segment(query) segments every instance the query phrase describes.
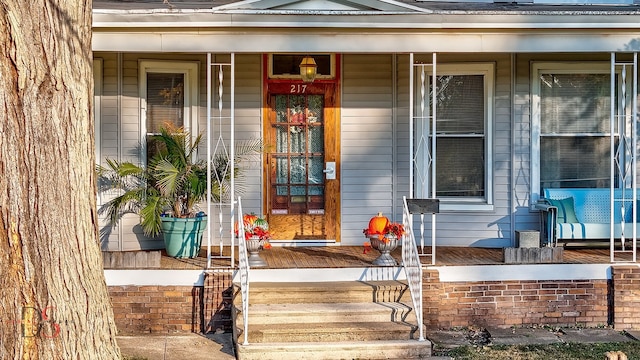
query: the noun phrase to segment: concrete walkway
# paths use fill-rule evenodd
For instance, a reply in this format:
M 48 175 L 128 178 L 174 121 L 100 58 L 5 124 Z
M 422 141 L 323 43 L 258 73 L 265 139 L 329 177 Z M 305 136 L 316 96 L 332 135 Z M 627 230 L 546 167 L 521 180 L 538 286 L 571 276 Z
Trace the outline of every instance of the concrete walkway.
M 236 360 L 234 349 L 230 332 L 221 334 L 210 334 L 206 335 L 194 334 L 164 335 L 152 335 L 118 336 L 117 341 L 125 360 L 131 360 L 219 360 Z
M 448 349 L 466 345 L 502 344 L 506 345 L 547 344 L 561 342 L 587 343 L 640 341 L 640 330 L 624 332 L 611 329 L 577 328 L 564 328 L 555 330 L 546 328 L 490 328 L 486 329 L 444 330 L 428 331 L 426 337 L 433 342 L 434 348 L 443 349 Z M 234 349 L 230 333 L 204 335 L 194 334 L 117 336 L 117 341 L 126 360 L 235 360 Z

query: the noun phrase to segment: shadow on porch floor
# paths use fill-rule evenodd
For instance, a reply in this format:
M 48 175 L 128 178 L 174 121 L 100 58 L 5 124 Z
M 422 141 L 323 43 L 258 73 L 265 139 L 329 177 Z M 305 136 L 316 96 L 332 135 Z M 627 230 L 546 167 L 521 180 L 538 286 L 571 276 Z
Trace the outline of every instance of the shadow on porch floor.
M 363 246 L 328 246 L 326 247 L 274 247 L 260 252 L 260 256 L 267 262 L 269 268 L 329 268 L 352 267 L 370 267 L 373 260 L 380 254 L 375 250 L 371 250 L 364 254 Z M 449 247 L 443 246 L 437 248 L 436 259 L 436 266 L 491 265 L 503 264 L 502 248 L 487 248 Z M 610 254 L 608 248 L 589 249 L 579 248 L 565 248 L 562 264 L 603 264 L 610 263 Z M 177 259 L 169 257 L 163 252 L 161 260 L 161 269 L 205 269 L 207 264 L 207 250 L 203 247 L 198 258 L 190 259 Z M 212 247 L 212 253 L 214 257 L 211 264 L 211 268 L 230 267 L 230 247 L 225 247 L 222 254 L 223 258 L 219 257 L 219 247 Z M 632 258 L 631 253 L 616 254 L 616 261 L 623 262 L 630 262 Z M 401 249 L 396 249 L 392 254 L 397 261 L 401 261 Z M 422 262 L 428 266 L 431 262 L 431 257 L 421 257 Z M 236 250 L 235 255 L 235 267 L 238 265 Z

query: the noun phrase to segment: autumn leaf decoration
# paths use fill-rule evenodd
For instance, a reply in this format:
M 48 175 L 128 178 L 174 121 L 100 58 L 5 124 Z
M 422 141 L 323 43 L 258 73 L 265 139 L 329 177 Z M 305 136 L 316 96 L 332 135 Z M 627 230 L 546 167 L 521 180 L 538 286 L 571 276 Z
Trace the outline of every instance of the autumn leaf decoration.
M 251 213 L 252 214 L 244 214 L 243 219 L 244 231 L 245 239 L 248 240 L 254 237 L 258 237 L 260 240 L 264 240 L 266 242 L 263 246 L 264 249 L 268 249 L 272 246 L 266 240 L 270 239 L 271 235 L 269 231 L 269 226 L 264 216 L 259 216 L 255 214 Z M 237 221 L 235 227 L 235 233 L 237 236 L 239 231 Z

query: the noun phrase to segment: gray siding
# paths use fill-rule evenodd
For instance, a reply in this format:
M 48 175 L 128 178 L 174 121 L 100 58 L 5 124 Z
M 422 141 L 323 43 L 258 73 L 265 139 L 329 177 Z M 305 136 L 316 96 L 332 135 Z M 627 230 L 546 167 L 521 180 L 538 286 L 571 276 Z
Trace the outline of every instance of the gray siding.
M 342 243 L 350 245 L 362 245 L 365 240 L 362 231 L 367 225 L 370 218 L 380 211 L 392 218 L 392 193 L 394 184 L 393 163 L 394 157 L 393 115 L 392 55 L 343 55 L 343 78 L 341 120 L 341 157 Z
M 393 221 L 401 221 L 402 196 L 409 194 L 409 56 L 389 54 L 344 54 L 342 58 L 340 127 L 341 219 L 342 245 L 360 245 L 366 240 L 361 233 L 373 215 L 381 211 Z M 531 141 L 530 130 L 530 65 L 532 61 L 568 61 L 585 60 L 585 55 L 541 54 L 482 54 L 478 55 L 446 54 L 438 56 L 438 63 L 490 62 L 495 64 L 494 103 L 492 123 L 493 208 L 481 211 L 444 211 L 437 216 L 437 239 L 439 245 L 503 247 L 512 245 L 515 230 L 539 229 L 538 213 L 530 210 Z M 138 80 L 139 59 L 157 59 L 199 61 L 200 65 L 199 90 L 198 131 L 206 132 L 206 56 L 201 54 L 132 54 L 96 53 L 95 57 L 103 59 L 102 94 L 100 100 L 99 139 L 97 153 L 101 154 L 101 164 L 107 158 L 140 162 L 139 144 L 141 137 Z M 262 137 L 262 54 L 242 54 L 235 57 L 235 136 L 238 141 Z M 148 239 L 141 234 L 137 215 L 128 214 L 117 228 L 110 229 L 101 216 L 103 248 L 111 250 L 135 250 L 163 247 L 159 239 Z M 247 189 L 242 195 L 245 212 L 263 213 L 263 200 L 262 158 L 242 164 L 241 176 Z M 213 149 L 219 136 L 230 146 L 229 126 L 231 81 L 229 69 L 225 69 L 223 84 L 223 114 L 217 114 L 217 76 L 214 77 L 213 100 Z M 214 238 L 221 237 L 227 242 L 231 231 L 230 204 L 222 208 L 222 225 L 218 219 L 219 208 L 215 207 L 209 211 Z M 432 54 L 417 54 L 415 60 L 430 63 Z M 230 55 L 220 55 L 214 61 L 225 63 L 230 61 Z M 608 60 L 608 54 L 590 56 L 594 60 Z M 225 124 L 220 134 L 216 125 L 219 117 Z M 206 141 L 200 149 L 200 156 L 206 155 Z M 98 201 L 106 202 L 111 194 L 103 194 Z
M 100 163 L 104 166 L 106 158 L 138 163 L 142 161 L 139 145 L 142 137 L 141 126 L 139 91 L 139 60 L 157 60 L 196 61 L 200 62 L 198 83 L 199 89 L 197 120 L 197 129 L 192 129 L 193 132 L 204 132 L 206 137 L 207 124 L 206 77 L 206 55 L 152 54 L 133 54 L 95 53 L 94 57 L 103 59 L 103 91 L 101 99 L 101 118 L 97 119 L 99 127 L 100 147 L 98 151 L 101 155 Z M 261 132 L 261 59 L 260 55 L 241 55 L 236 57 L 236 140 L 240 140 L 259 137 Z M 139 223 L 139 217 L 134 214 L 126 214 L 115 228 L 111 228 L 104 216 L 100 216 L 101 241 L 103 250 L 123 251 L 164 248 L 161 238 L 151 239 L 143 235 Z M 260 212 L 261 200 L 261 174 L 259 158 L 257 162 L 244 164 L 242 173 L 249 188 L 243 202 L 246 210 Z M 218 128 L 214 126 L 212 139 L 217 140 L 220 134 L 229 147 L 229 131 L 230 85 L 229 69 L 225 68 L 225 76 L 223 82 L 223 133 L 219 133 Z M 231 232 L 230 207 L 227 203 L 223 209 L 223 228 L 221 232 L 217 209 L 212 209 L 209 222 L 214 226 L 214 238 L 221 233 L 227 241 Z M 98 208 L 114 194 L 103 193 L 99 198 Z M 205 138 L 199 151 L 199 156 L 206 157 L 207 147 Z M 217 87 L 213 92 L 216 97 L 213 103 L 214 111 L 213 116 L 221 116 L 217 112 Z M 215 61 L 228 63 L 230 59 L 228 55 L 215 59 Z M 199 208 L 206 210 L 206 204 L 201 204 Z

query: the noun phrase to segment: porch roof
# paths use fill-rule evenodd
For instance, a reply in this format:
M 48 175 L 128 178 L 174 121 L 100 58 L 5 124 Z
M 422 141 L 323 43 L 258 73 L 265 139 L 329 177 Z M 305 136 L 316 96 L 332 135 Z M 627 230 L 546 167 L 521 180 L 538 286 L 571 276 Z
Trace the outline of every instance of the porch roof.
M 309 1 L 309 7 L 291 8 L 285 0 L 235 1 L 165 1 L 141 1 L 93 0 L 93 50 L 99 51 L 146 52 L 235 52 L 239 53 L 278 52 L 408 53 L 413 52 L 580 52 L 639 51 L 640 47 L 638 32 L 640 28 L 640 5 L 572 5 L 554 6 L 550 5 L 491 3 L 412 2 L 382 0 L 353 2 L 353 6 L 333 9 L 327 1 L 319 3 Z

